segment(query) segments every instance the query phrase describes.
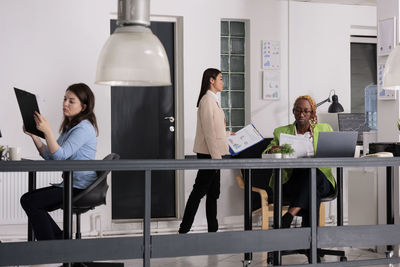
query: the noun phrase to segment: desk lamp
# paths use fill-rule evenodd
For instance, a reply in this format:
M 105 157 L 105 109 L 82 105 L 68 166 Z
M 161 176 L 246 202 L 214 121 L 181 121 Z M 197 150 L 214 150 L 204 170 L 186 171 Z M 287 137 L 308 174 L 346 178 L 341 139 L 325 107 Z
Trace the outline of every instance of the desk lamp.
M 317 104 L 316 106 L 318 107 L 323 104 L 327 102 L 332 102 L 329 107 L 328 109 L 328 113 L 336 113 L 343 112 L 344 110 L 342 106 L 338 101 L 338 96 L 336 95 L 334 90 L 332 89 L 329 94 L 328 98 L 318 103 Z M 331 95 L 332 91 L 333 93 L 332 98 Z
M 166 86 L 171 85 L 169 61 L 164 48 L 159 39 L 154 35 L 150 29 L 150 0 L 118 0 L 118 16 L 117 23 L 118 27 L 105 43 L 102 49 L 98 60 L 95 83 L 98 84 L 116 86 Z

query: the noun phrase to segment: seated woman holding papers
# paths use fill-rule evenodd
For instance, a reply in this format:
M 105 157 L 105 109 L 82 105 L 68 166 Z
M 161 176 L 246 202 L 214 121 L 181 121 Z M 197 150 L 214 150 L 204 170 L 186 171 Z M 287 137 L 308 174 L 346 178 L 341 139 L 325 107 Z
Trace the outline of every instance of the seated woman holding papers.
M 63 110 L 64 118 L 60 128 L 60 136 L 56 140 L 46 118 L 35 111 L 34 117 L 36 124 L 36 128 L 44 133 L 46 143 L 42 142 L 39 137 L 24 130 L 26 134 L 31 137 L 40 155 L 46 160 L 94 160 L 96 152 L 98 131 L 96 119 L 94 112 L 95 98 L 91 90 L 86 84 L 80 83 L 69 86 L 66 90 L 62 106 Z M 49 214 L 48 212 L 58 209 L 62 203 L 63 199 L 63 183 L 42 188 L 24 194 L 21 198 L 21 204 L 31 222 L 33 229 L 38 240 L 45 240 L 62 239 L 63 235 L 61 230 Z M 96 180 L 97 176 L 96 171 L 73 171 L 73 194 L 75 195 L 82 191 Z
M 276 128 L 273 133 L 274 137 L 270 144 L 264 152 L 264 154 L 280 144 L 281 134 L 292 135 L 299 137 L 303 137 L 306 142 L 304 150 L 306 151 L 302 156 L 311 156 L 315 154 L 317 146 L 319 132 L 324 131 L 332 131 L 331 125 L 324 123 L 318 123 L 316 112 L 316 103 L 310 96 L 306 95 L 297 98 L 294 104 L 293 113 L 296 121 L 292 124 Z M 310 224 L 309 211 L 309 183 L 310 169 L 282 169 L 282 187 L 283 199 L 289 203 L 289 210 L 282 218 L 282 228 L 289 228 L 294 216 L 298 215 L 302 215 L 302 226 L 307 228 Z M 330 168 L 318 168 L 316 173 L 317 177 L 317 218 L 319 215 L 320 199 L 330 194 L 331 190 L 334 190 L 335 185 L 335 181 Z M 271 187 L 274 179 L 270 179 L 270 185 Z

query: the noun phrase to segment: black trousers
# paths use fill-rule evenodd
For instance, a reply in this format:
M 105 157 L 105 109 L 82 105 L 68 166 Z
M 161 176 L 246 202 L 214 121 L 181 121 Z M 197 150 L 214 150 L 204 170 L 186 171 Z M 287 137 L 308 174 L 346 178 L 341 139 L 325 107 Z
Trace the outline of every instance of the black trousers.
M 220 194 L 220 170 L 199 170 L 191 193 L 186 204 L 184 215 L 182 221 L 180 225 L 179 233 L 186 233 L 190 231 L 192 225 L 201 200 L 206 194 L 206 213 L 208 228 L 208 232 L 215 232 L 218 230 L 217 209 L 217 200 Z M 197 153 L 197 159 L 211 159 L 210 155 Z
M 50 186 L 50 187 L 41 188 L 30 192 L 25 193 L 20 200 L 21 204 L 27 215 L 31 223 L 33 229 L 35 233 L 37 240 L 47 240 L 62 239 L 63 237 L 62 231 L 55 222 L 49 214 L 49 212 L 53 211 L 60 208 L 63 202 L 63 187 Z M 73 195 L 77 194 L 84 190 L 73 188 Z
M 311 169 L 307 168 L 305 169 L 294 169 L 289 181 L 282 185 L 283 201 L 289 203 L 289 207 L 300 207 L 301 209 L 300 213 L 297 215 L 302 216 L 302 227 L 309 227 L 310 225 L 309 209 L 310 201 L 310 181 Z M 321 171 L 317 168 L 316 173 L 317 195 L 317 218 L 319 218 L 319 210 L 320 206 L 321 198 L 326 196 L 330 194 L 334 189 L 332 185 Z

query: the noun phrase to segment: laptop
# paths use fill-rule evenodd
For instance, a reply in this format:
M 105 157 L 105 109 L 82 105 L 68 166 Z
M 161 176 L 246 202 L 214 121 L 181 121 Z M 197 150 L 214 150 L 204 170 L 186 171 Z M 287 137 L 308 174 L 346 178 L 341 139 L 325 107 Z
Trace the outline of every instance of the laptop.
M 336 157 L 354 157 L 357 140 L 358 136 L 358 132 L 354 131 L 335 131 L 331 132 L 319 132 L 318 142 L 317 149 L 315 157 L 319 158 Z
M 19 106 L 20 110 L 22 116 L 25 129 L 28 132 L 43 138 L 45 138 L 43 132 L 40 131 L 36 128 L 36 124 L 34 120 L 34 112 L 36 111 L 40 113 L 35 95 L 26 91 L 19 89 L 14 87 L 14 89 Z

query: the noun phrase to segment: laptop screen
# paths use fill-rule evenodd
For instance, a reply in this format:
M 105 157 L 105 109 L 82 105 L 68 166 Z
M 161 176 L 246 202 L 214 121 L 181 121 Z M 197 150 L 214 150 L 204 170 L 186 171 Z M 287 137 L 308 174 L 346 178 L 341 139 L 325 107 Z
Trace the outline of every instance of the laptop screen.
M 355 149 L 356 146 L 358 133 L 355 131 L 345 131 L 341 132 L 340 131 L 336 132 L 319 132 L 318 140 L 317 149 L 315 157 L 325 158 L 328 157 L 354 157 Z

